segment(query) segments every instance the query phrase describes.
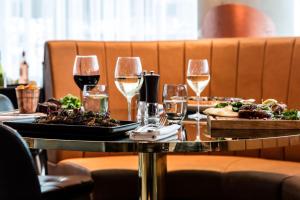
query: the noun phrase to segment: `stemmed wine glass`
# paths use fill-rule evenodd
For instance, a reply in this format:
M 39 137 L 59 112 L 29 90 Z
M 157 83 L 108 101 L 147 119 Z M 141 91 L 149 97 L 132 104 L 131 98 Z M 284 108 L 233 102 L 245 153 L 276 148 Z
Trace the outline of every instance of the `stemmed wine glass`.
M 188 117 L 191 118 L 195 119 L 198 121 L 197 132 L 197 139 L 195 140 L 200 140 L 200 133 L 199 122 L 201 118 L 205 118 L 207 117 L 201 114 L 200 113 L 200 103 L 199 105 L 201 91 L 202 92 L 208 84 L 210 80 L 210 76 L 209 67 L 207 59 L 190 59 L 188 63 L 187 76 L 187 81 L 189 85 L 196 94 L 197 96 L 197 113 L 190 116 Z
M 131 101 L 133 97 L 140 88 L 141 88 L 143 80 L 142 75 L 142 67 L 141 62 L 139 57 L 118 57 L 115 68 L 115 82 L 116 86 L 118 89 L 122 94 L 122 95 L 126 97 L 128 105 L 128 120 L 131 121 Z
M 96 55 L 83 56 L 77 55 L 74 62 L 73 71 L 74 80 L 77 85 L 80 89 L 82 91 L 83 91 L 84 85 L 96 85 L 100 79 L 99 66 L 98 62 L 97 57 Z

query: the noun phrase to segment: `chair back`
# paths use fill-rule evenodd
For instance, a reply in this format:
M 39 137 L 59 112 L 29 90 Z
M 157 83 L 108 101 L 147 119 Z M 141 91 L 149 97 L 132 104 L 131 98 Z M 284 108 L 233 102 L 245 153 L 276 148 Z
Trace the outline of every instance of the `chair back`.
M 202 25 L 202 33 L 203 37 L 211 38 L 232 37 L 262 37 L 271 36 L 275 34 L 275 26 L 272 20 L 265 14 L 255 9 L 246 5 L 238 4 L 223 4 L 225 5 L 216 6 L 210 9 L 205 16 Z
M 0 112 L 7 111 L 13 111 L 14 109 L 13 105 L 9 98 L 7 96 L 0 94 Z
M 1 154 L 0 159 L 0 199 L 3 200 L 20 199 L 41 200 L 41 194 L 40 187 L 37 175 L 34 167 L 33 160 L 31 156 L 28 148 L 19 135 L 16 131 L 4 125 L 0 125 L 0 150 Z

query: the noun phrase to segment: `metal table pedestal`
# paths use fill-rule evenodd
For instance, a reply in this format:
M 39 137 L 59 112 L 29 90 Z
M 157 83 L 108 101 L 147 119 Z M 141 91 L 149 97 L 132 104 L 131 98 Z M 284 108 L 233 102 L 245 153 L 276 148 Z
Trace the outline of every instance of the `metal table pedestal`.
M 139 184 L 140 190 L 139 199 L 142 200 L 163 200 L 164 198 L 164 186 L 166 173 L 167 169 L 166 154 L 164 153 L 139 153 Z

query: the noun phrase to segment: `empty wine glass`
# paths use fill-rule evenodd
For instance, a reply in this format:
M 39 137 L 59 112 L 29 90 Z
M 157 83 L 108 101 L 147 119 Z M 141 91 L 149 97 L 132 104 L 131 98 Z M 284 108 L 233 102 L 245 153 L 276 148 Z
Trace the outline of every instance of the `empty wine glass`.
M 142 75 L 142 67 L 141 62 L 139 57 L 118 57 L 115 68 L 115 82 L 116 86 L 118 89 L 122 94 L 122 95 L 126 97 L 128 105 L 128 120 L 131 121 L 131 101 L 133 97 L 140 88 L 141 88 L 143 80 Z
M 83 91 L 84 84 L 85 85 L 96 85 L 100 79 L 99 66 L 98 62 L 97 57 L 96 55 L 84 56 L 78 56 L 80 55 L 76 56 L 74 64 L 73 71 L 74 80 L 78 87 Z

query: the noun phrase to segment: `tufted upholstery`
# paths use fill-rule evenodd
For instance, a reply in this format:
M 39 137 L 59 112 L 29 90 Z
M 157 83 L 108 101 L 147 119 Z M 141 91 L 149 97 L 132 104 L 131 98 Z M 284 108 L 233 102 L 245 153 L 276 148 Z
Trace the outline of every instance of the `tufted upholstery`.
M 246 98 L 265 99 L 271 97 L 287 103 L 292 107 L 299 108 L 300 92 L 298 89 L 300 85 L 300 55 L 300 38 L 241 38 L 237 39 L 207 39 L 195 41 L 139 42 L 93 42 L 71 41 L 51 41 L 46 43 L 46 56 L 45 60 L 46 64 L 45 77 L 53 80 L 45 82 L 47 96 L 61 97 L 68 93 L 72 93 L 79 96 L 80 93 L 73 80 L 72 73 L 72 67 L 76 54 L 97 54 L 101 67 L 101 83 L 109 84 L 109 95 L 116 97 L 110 99 L 110 105 L 112 109 L 121 109 L 126 107 L 126 102 L 122 96 L 117 90 L 114 84 L 114 65 L 118 56 L 140 56 L 142 61 L 143 69 L 156 71 L 161 75 L 160 84 L 160 92 L 164 83 L 185 83 L 185 79 L 187 60 L 191 58 L 208 58 L 210 65 L 212 78 L 209 87 L 204 91 L 202 95 L 215 96 L 237 96 Z

